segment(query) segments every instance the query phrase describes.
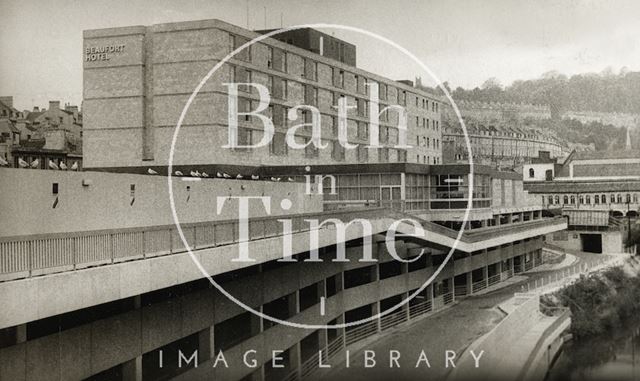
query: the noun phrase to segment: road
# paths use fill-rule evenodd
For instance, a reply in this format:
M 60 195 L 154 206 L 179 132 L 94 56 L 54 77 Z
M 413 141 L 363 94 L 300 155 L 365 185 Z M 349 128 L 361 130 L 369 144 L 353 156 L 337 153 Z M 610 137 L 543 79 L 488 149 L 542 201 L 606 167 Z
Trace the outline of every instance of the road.
M 336 357 L 336 364 L 332 364 L 333 368 L 322 376 L 322 380 L 378 381 L 387 380 L 440 380 L 445 378 L 451 368 L 445 366 L 445 354 L 447 350 L 455 351 L 459 357 L 465 348 L 478 338 L 493 328 L 505 315 L 495 307 L 512 297 L 514 292 L 520 292 L 520 283 L 514 284 L 484 295 L 472 296 L 462 300 L 456 305 L 431 317 L 420 320 L 410 325 L 398 327 L 350 355 L 350 365 L 347 369 L 344 357 Z M 374 351 L 376 366 L 369 368 L 364 368 L 364 350 Z M 390 368 L 389 350 L 396 350 L 400 352 L 399 367 Z M 528 273 L 529 281 L 552 275 L 561 270 L 551 270 L 534 273 Z M 590 263 L 595 262 L 602 257 L 590 254 L 577 254 L 580 263 Z M 423 350 L 429 362 L 430 369 L 424 359 L 416 366 Z

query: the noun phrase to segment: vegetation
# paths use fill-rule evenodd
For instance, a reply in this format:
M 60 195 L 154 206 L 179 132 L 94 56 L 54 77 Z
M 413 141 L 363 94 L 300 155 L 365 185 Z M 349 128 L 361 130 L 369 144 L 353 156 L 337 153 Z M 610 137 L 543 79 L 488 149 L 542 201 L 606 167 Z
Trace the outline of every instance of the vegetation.
M 632 72 L 623 67 L 619 73 L 614 73 L 612 69 L 608 68 L 600 73 L 590 73 L 575 75 L 569 77 L 556 71 L 551 71 L 544 74 L 538 79 L 514 81 L 510 86 L 503 87 L 496 78 L 489 78 L 482 86 L 469 90 L 458 87 L 451 91 L 454 99 L 460 99 L 486 102 L 490 101 L 541 104 L 549 104 L 552 110 L 560 113 L 567 110 L 578 110 L 612 112 L 640 113 L 640 72 Z
M 627 275 L 621 267 L 615 267 L 605 271 L 587 276 L 583 276 L 573 284 L 552 295 L 543 297 L 542 301 L 543 305 L 560 305 L 570 308 L 572 315 L 571 333 L 578 339 L 610 333 L 624 321 L 633 317 L 640 311 L 640 277 Z

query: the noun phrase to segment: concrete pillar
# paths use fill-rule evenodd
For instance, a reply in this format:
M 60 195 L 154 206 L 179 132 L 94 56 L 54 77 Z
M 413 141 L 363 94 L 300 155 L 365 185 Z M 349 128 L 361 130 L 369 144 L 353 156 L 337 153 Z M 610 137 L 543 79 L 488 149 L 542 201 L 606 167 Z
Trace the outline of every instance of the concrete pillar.
M 327 329 L 319 329 L 318 332 L 319 344 L 319 348 L 323 351 L 327 350 L 328 344 L 328 338 Z
M 288 305 L 289 311 L 289 316 L 293 316 L 298 314 L 300 312 L 299 297 L 299 290 L 297 290 L 293 293 L 288 295 L 287 298 Z
M 496 226 L 500 225 L 500 215 L 498 214 L 494 216 L 494 226 Z
M 451 293 L 452 297 L 452 302 L 455 301 L 455 278 L 453 275 L 450 279 L 449 277 L 449 292 Z
M 471 295 L 472 293 L 472 272 L 470 271 L 466 273 L 465 274 L 465 284 L 467 292 L 467 295 Z
M 291 373 L 292 371 L 297 369 L 298 371 L 301 367 L 301 363 L 300 342 L 298 342 L 292 346 L 289 351 L 290 353 L 290 359 L 289 363 L 290 367 L 287 371 L 287 373 Z
M 123 381 L 142 381 L 142 356 L 139 356 L 122 364 L 122 377 Z
M 259 333 L 264 331 L 264 323 L 263 319 L 255 314 L 251 314 L 250 322 L 251 326 L 250 327 L 252 334 L 252 336 Z M 260 312 L 263 312 L 262 306 L 260 306 L 259 309 Z
M 372 315 L 376 315 L 380 313 L 380 303 L 381 302 L 377 301 L 372 304 Z M 378 319 L 375 319 L 377 330 L 377 332 L 380 332 L 381 330 L 380 318 L 376 318 Z
M 214 326 L 211 326 L 198 332 L 199 349 L 198 352 L 198 362 L 202 363 L 215 356 L 214 335 Z
M 488 266 L 484 266 L 482 270 L 483 274 L 483 277 L 485 285 L 489 284 L 488 283 Z

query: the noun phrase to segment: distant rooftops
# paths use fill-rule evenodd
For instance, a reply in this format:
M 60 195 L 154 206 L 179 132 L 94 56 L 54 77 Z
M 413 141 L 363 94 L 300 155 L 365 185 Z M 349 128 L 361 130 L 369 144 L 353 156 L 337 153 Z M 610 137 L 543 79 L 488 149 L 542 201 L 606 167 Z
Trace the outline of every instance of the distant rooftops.
M 617 150 L 615 151 L 584 151 L 576 152 L 572 155 L 571 160 L 595 160 L 618 159 L 633 159 L 640 158 L 640 151 L 636 150 Z

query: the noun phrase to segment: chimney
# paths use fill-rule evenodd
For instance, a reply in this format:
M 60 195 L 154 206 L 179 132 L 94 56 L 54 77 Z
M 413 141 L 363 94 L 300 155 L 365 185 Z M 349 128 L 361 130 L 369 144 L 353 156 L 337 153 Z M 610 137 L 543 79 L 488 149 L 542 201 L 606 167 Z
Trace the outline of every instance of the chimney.
M 60 108 L 60 101 L 49 101 L 49 110 L 59 110 Z
M 33 112 L 38 112 L 40 111 L 38 106 L 34 106 L 33 108 Z
M 8 106 L 9 107 L 13 107 L 13 96 L 1 96 L 0 98 L 0 102 L 1 102 Z

